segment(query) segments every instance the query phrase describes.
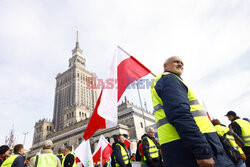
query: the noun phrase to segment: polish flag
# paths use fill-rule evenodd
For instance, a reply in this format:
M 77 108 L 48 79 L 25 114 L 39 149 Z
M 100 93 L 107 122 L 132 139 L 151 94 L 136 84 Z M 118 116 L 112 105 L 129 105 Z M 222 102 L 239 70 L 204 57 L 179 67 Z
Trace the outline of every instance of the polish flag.
M 102 129 L 109 128 L 116 126 L 118 121 L 117 104 L 128 85 L 146 75 L 150 73 L 150 70 L 147 68 L 132 56 L 130 55 L 120 47 L 118 46 L 110 68 L 106 82 L 102 90 L 98 99 L 93 113 L 91 117 L 83 137 L 86 140 L 90 138 L 98 129 Z
M 93 154 L 93 162 L 96 163 L 100 161 L 101 162 L 103 162 L 102 166 L 103 165 L 104 165 L 106 161 L 109 161 L 112 153 L 113 152 L 111 144 L 107 141 L 103 135 L 101 135 L 99 139 L 99 141 Z
M 125 143 L 127 149 L 128 149 L 131 143 L 130 141 L 125 138 L 124 144 Z
M 78 166 L 80 166 L 84 165 L 86 167 L 94 167 L 93 162 L 91 150 L 89 140 L 85 141 L 86 140 L 83 140 L 80 145 L 76 148 L 75 153 L 77 157 L 76 162 Z

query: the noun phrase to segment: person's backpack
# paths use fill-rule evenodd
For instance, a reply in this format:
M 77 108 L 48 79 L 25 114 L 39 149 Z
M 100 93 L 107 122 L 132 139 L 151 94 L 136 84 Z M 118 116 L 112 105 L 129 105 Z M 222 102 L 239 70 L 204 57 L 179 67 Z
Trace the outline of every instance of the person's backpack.
M 239 151 L 233 147 L 230 143 L 228 138 L 226 138 L 227 133 L 226 133 L 221 137 L 220 138 L 220 139 L 227 154 L 234 164 L 237 164 L 242 158 Z

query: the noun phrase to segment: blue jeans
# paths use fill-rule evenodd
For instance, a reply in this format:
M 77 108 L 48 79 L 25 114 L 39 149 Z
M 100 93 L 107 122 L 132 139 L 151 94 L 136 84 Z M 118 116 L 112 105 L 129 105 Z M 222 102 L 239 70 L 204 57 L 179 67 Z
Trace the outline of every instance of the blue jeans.
M 235 167 L 246 167 L 246 165 L 243 160 L 239 160 L 241 161 L 237 163 L 239 164 L 235 165 Z

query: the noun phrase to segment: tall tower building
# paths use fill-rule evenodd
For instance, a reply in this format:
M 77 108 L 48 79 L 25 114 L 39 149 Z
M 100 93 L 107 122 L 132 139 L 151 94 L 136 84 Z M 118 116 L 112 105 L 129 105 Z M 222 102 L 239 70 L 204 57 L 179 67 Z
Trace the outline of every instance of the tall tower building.
M 65 72 L 57 74 L 56 79 L 56 84 L 54 104 L 53 122 L 55 131 L 60 130 L 68 126 L 90 117 L 94 109 L 97 98 L 97 89 L 87 89 L 87 78 L 92 77 L 97 78 L 96 74 L 90 72 L 85 69 L 85 64 L 86 60 L 83 55 L 83 51 L 79 48 L 78 33 L 77 31 L 76 43 L 76 47 L 72 50 L 72 56 L 69 60 L 69 67 Z

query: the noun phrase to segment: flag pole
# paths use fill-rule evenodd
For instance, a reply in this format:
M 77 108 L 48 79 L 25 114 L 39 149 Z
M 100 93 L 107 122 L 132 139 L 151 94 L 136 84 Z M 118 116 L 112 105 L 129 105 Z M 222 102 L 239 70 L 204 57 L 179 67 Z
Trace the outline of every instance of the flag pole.
M 118 45 L 116 46 L 128 55 L 129 56 L 133 56 L 130 54 L 121 47 Z M 156 75 L 150 71 L 150 74 L 154 76 L 155 78 L 156 76 Z
M 147 132 L 146 128 L 146 124 L 144 112 L 141 99 L 140 93 L 138 87 L 138 82 L 136 79 L 136 84 L 139 98 L 141 108 L 144 122 L 145 128 L 145 134 Z

